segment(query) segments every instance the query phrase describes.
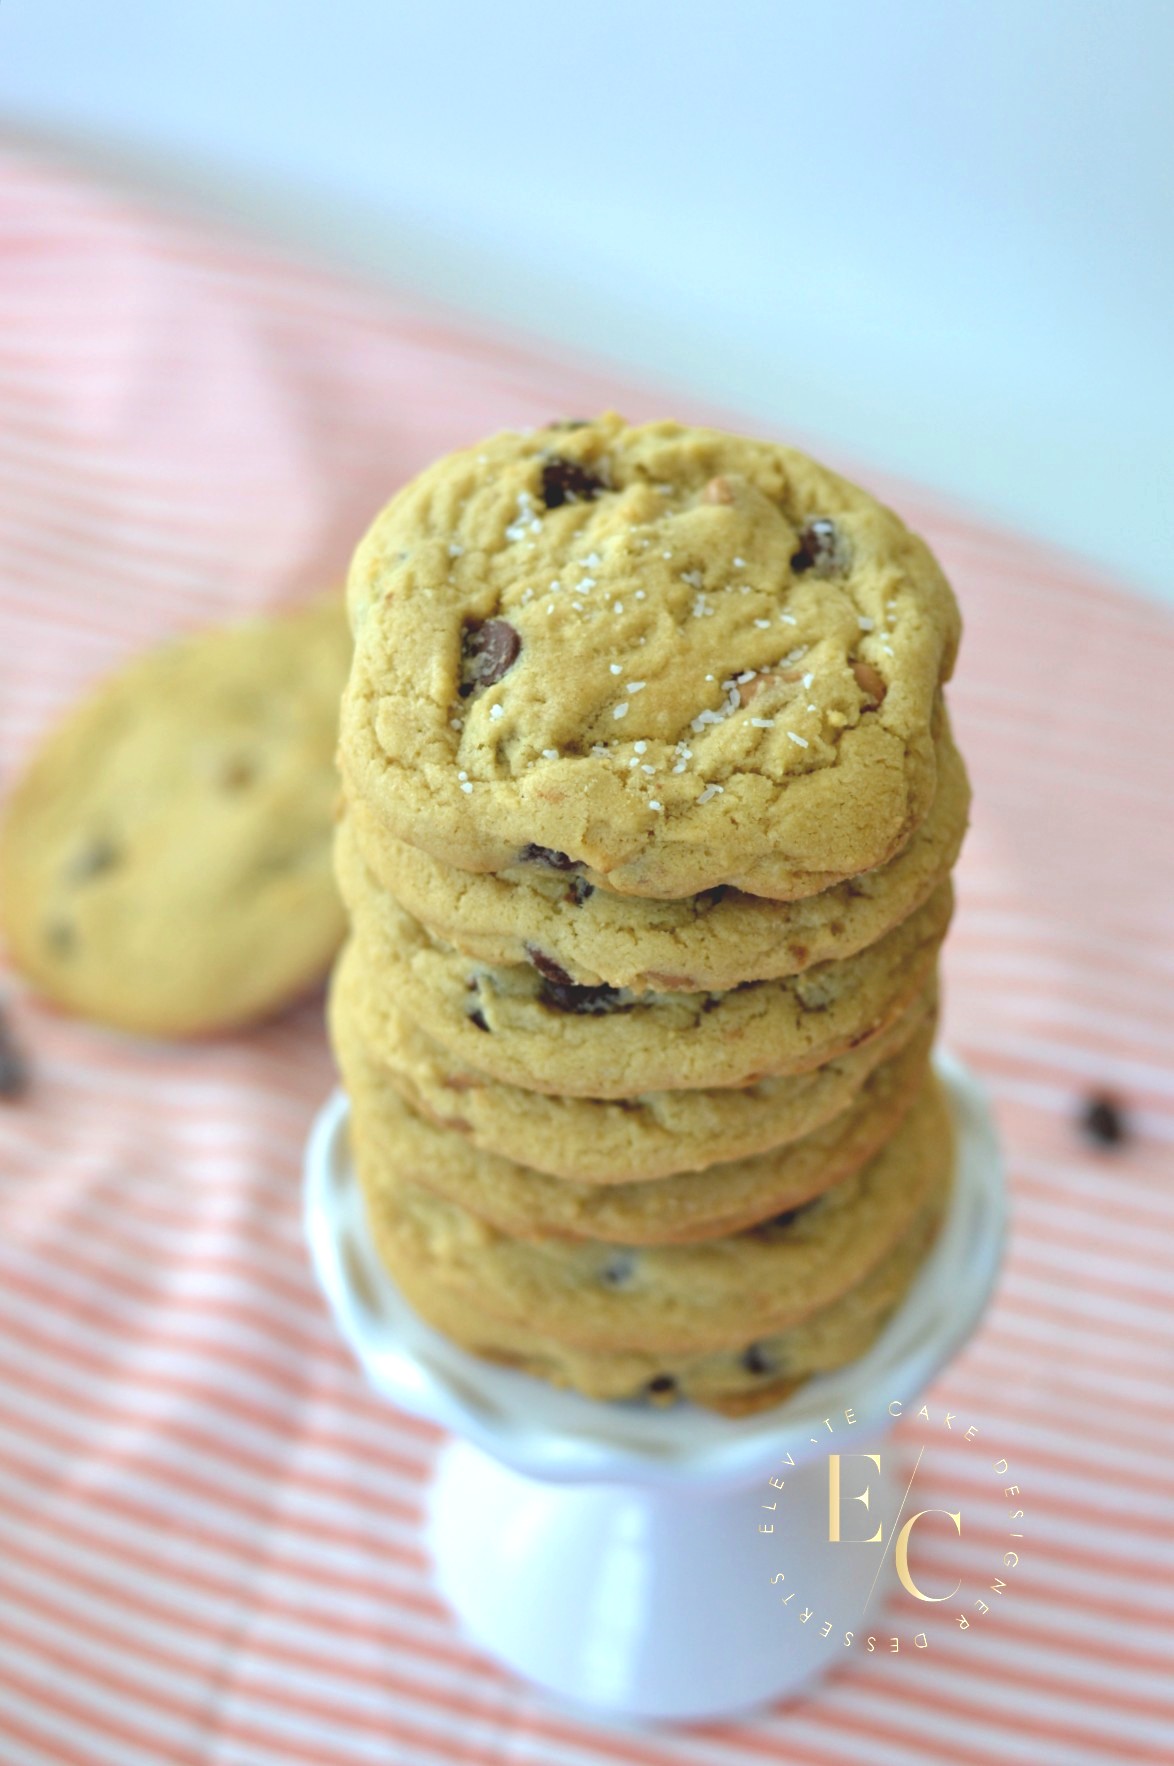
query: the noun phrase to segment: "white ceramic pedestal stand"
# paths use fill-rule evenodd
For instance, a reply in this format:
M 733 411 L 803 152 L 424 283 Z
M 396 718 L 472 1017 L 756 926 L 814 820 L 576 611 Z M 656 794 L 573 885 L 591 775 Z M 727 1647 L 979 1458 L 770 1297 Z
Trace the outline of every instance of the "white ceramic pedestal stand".
M 906 1410 L 973 1333 L 996 1281 L 1004 1230 L 1004 1177 L 988 1110 L 974 1081 L 947 1055 L 937 1062 L 952 1099 L 959 1143 L 953 1201 L 933 1250 L 909 1294 L 868 1354 L 850 1367 L 806 1382 L 785 1404 L 735 1421 L 695 1408 L 594 1402 L 472 1357 L 430 1329 L 408 1308 L 372 1251 L 346 1146 L 346 1100 L 337 1095 L 320 1112 L 306 1151 L 306 1224 L 315 1267 L 340 1328 L 374 1385 L 399 1407 L 449 1428 L 459 1438 L 443 1449 L 431 1495 L 429 1540 L 440 1590 L 478 1646 L 551 1694 L 602 1715 L 679 1721 L 734 1714 L 797 1690 L 835 1661 L 816 1629 L 782 1624 L 771 1569 L 785 1561 L 788 1584 L 820 1611 L 856 1622 L 878 1562 L 866 1548 L 828 1550 L 827 1419 L 851 1408 L 856 1420 L 844 1450 L 874 1449 L 891 1425 L 888 1403 L 899 1398 Z M 874 1480 L 872 1515 L 897 1510 Z M 769 1556 L 759 1522 L 776 1527 Z M 770 1476 L 784 1475 L 785 1492 L 771 1491 Z

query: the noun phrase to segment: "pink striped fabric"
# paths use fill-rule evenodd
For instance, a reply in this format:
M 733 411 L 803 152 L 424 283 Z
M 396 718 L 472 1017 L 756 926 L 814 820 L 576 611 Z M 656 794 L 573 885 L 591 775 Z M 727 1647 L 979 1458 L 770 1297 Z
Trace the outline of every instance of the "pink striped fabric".
M 905 485 L 880 485 L 937 548 L 963 600 L 968 634 L 952 704 L 977 791 L 948 966 L 950 1039 L 991 1085 L 1010 1152 L 1016 1214 L 1010 1266 L 994 1313 L 936 1395 L 974 1417 L 1017 1468 L 1031 1514 L 1022 1573 L 989 1630 L 943 1642 L 932 1660 L 857 1658 L 811 1697 L 747 1723 L 661 1733 L 602 1728 L 555 1713 L 463 1644 L 430 1588 L 418 1520 L 437 1435 L 369 1395 L 333 1333 L 308 1273 L 299 1227 L 299 1153 L 313 1109 L 332 1082 L 318 1001 L 247 1037 L 177 1048 L 129 1040 L 54 1015 L 10 982 L 8 1012 L 34 1066 L 28 1100 L 0 1108 L 0 1757 L 6 1762 L 255 1763 L 459 1762 L 735 1766 L 780 1759 L 809 1765 L 1167 1761 L 1174 1750 L 1171 1268 L 1174 1263 L 1174 821 L 1167 685 L 1174 677 L 1174 633 L 1165 617 L 1073 563 L 964 517 Z M 638 416 L 669 403 L 508 342 L 490 341 L 234 239 L 193 228 L 13 151 L 0 164 L 0 594 L 3 764 L 9 776 L 51 716 L 96 675 L 148 642 L 227 614 L 295 598 L 340 575 L 365 520 L 403 477 L 442 450 L 492 429 L 615 404 Z M 960 1458 L 945 1468 L 970 1505 L 966 1538 L 936 1552 L 951 1581 L 1001 1538 L 1004 1505 Z M 1083 1096 L 1107 1087 L 1124 1099 L 1136 1134 L 1119 1151 L 1090 1150 L 1073 1126 Z

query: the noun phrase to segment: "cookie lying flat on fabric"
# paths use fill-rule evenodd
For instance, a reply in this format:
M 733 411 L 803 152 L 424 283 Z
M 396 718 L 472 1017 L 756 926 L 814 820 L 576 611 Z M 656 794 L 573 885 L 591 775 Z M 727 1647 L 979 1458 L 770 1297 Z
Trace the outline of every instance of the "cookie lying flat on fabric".
M 890 860 L 930 808 L 937 778 L 931 730 L 935 700 L 952 668 L 960 629 L 955 599 L 926 546 L 874 498 L 790 448 L 665 422 L 634 429 L 609 415 L 573 429 L 502 435 L 434 464 L 386 507 L 355 554 L 347 588 L 357 648 L 342 715 L 340 761 L 350 797 L 363 800 L 395 836 L 461 869 L 500 872 L 541 848 L 625 893 L 676 899 L 723 884 L 779 899 L 801 898 Z
M 944 882 L 921 908 L 875 944 L 838 963 L 825 963 L 791 976 L 716 993 L 626 995 L 617 989 L 570 987 L 531 964 L 496 967 L 476 963 L 435 939 L 373 884 L 343 824 L 336 845 L 337 870 L 368 987 L 393 992 L 401 1008 L 465 1064 L 521 1088 L 597 1098 L 630 1096 L 644 1091 L 748 1085 L 769 1074 L 804 1072 L 861 1045 L 902 1014 L 927 982 L 952 912 L 952 887 Z
M 594 888 L 583 876 L 540 858 L 504 874 L 476 874 L 446 865 L 418 847 L 394 839 L 361 800 L 348 805 L 347 818 L 373 877 L 434 935 L 481 962 L 500 966 L 542 958 L 578 985 L 605 985 L 637 991 L 724 991 L 749 980 L 770 980 L 856 953 L 916 910 L 951 871 L 966 831 L 970 794 L 964 765 L 946 729 L 938 743 L 938 784 L 931 810 L 899 853 L 885 866 L 794 902 L 777 902 L 721 887 L 698 896 L 664 902 Z
M 142 655 L 99 686 L 50 732 L 14 791 L 0 834 L 0 895 L 4 932 L 15 962 L 40 989 L 69 1010 L 133 1032 L 182 1035 L 227 1028 L 280 1008 L 321 979 L 346 930 L 330 863 L 337 785 L 334 763 L 339 700 L 349 664 L 350 642 L 340 593 L 296 611 L 203 632 Z
M 374 1240 L 395 1275 L 406 1264 L 486 1315 L 531 1330 L 536 1351 L 545 1340 L 584 1351 L 694 1354 L 738 1347 L 792 1327 L 857 1285 L 911 1228 L 953 1159 L 949 1107 L 932 1076 L 894 1135 L 869 1164 L 804 1207 L 746 1231 L 693 1244 L 635 1247 L 566 1239 L 524 1240 L 502 1233 L 466 1210 L 407 1181 L 399 1171 L 360 1141 L 355 1157 Z
M 806 1203 L 863 1167 L 893 1134 L 922 1086 L 929 1059 L 934 1024 L 928 1018 L 903 1050 L 871 1074 L 843 1112 L 807 1136 L 756 1156 L 649 1181 L 590 1184 L 549 1176 L 520 1163 L 482 1152 L 451 1126 L 438 1127 L 416 1113 L 377 1067 L 364 1056 L 361 1040 L 342 1015 L 334 1013 L 333 1038 L 342 1076 L 352 1102 L 351 1137 L 373 1169 L 378 1161 L 418 1187 L 435 1192 L 515 1238 L 571 1237 L 638 1245 L 683 1244 L 730 1234 Z

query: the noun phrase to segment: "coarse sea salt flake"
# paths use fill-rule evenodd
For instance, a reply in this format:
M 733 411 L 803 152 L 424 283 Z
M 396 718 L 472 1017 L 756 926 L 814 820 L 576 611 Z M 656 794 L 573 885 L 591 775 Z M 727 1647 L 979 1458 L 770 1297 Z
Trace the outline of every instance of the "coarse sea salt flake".
M 609 672 L 613 675 L 618 675 L 623 672 L 622 665 L 618 663 L 611 663 L 609 666 Z
M 787 731 L 788 738 L 795 744 L 805 748 L 809 746 L 808 740 L 792 731 Z
M 645 689 L 647 682 L 642 680 L 627 683 L 626 689 L 629 693 L 634 694 Z
M 462 782 L 460 787 L 462 791 L 467 794 L 471 794 L 473 787 L 472 783 L 466 780 L 467 781 Z
M 773 718 L 767 718 L 755 717 L 750 720 L 752 726 L 757 728 L 766 729 L 773 728 L 775 721 Z
M 663 805 L 657 800 L 649 800 L 648 806 L 652 811 L 663 811 Z
M 874 630 L 875 622 L 870 618 L 863 616 L 858 616 L 858 623 L 860 630 L 867 632 Z
M 711 800 L 717 795 L 722 793 L 724 788 L 719 785 L 713 784 L 708 784 L 700 794 L 696 801 L 701 805 Z
M 780 613 L 779 617 L 782 622 L 794 627 L 798 623 L 796 618 L 786 613 Z
M 613 708 L 613 717 L 618 720 L 623 718 L 628 714 L 629 706 L 627 702 L 623 702 Z
M 812 672 L 804 673 L 803 680 L 803 685 L 806 690 L 810 690 L 815 678 Z
M 557 759 L 560 752 L 556 749 L 544 749 L 542 752 L 542 757 L 548 759 Z
M 492 720 L 500 720 L 504 715 L 504 708 L 500 703 L 491 706 L 489 714 Z
M 759 629 L 768 629 L 770 622 L 764 618 L 759 618 L 754 620 L 755 627 Z

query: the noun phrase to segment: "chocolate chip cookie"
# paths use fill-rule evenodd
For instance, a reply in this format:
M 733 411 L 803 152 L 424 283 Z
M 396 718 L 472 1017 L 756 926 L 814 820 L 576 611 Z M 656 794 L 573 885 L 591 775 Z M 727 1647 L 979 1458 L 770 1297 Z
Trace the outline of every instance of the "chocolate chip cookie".
M 665 422 L 632 429 L 612 414 L 578 427 L 500 436 L 436 463 L 390 502 L 357 551 L 347 587 L 357 647 L 343 710 L 340 758 L 350 797 L 365 803 L 394 836 L 459 869 L 496 873 L 544 856 L 618 892 L 672 900 L 726 885 L 784 901 L 816 893 L 891 860 L 933 803 L 937 774 L 932 728 L 936 698 L 953 665 L 960 629 L 955 599 L 927 547 L 873 497 L 790 448 Z
M 139 658 L 97 688 L 49 734 L 14 791 L 0 833 L 0 898 L 4 933 L 13 959 L 38 988 L 67 1009 L 126 1030 L 180 1036 L 230 1027 L 274 1011 L 321 978 L 344 933 L 344 917 L 331 869 L 338 703 L 348 668 L 350 645 L 341 595 L 335 593 L 296 613 L 252 621 L 186 638 Z

